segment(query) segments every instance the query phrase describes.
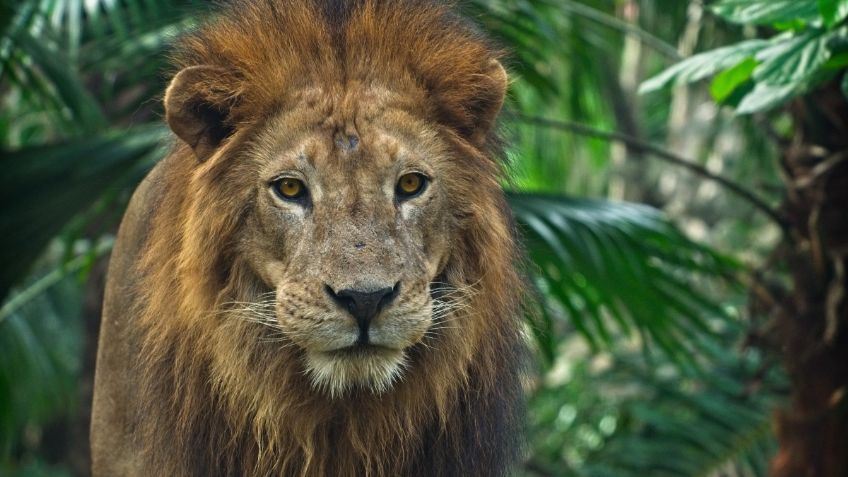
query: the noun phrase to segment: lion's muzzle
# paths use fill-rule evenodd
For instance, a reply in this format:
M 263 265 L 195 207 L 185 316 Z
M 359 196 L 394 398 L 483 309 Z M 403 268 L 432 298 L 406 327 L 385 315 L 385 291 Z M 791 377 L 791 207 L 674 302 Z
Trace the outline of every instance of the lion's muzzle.
M 330 286 L 325 284 L 325 290 L 332 300 L 351 315 L 356 321 L 359 332 L 357 345 L 369 345 L 369 327 L 372 320 L 380 313 L 382 309 L 396 298 L 399 292 L 400 285 L 398 281 L 390 287 L 349 288 L 336 291 Z

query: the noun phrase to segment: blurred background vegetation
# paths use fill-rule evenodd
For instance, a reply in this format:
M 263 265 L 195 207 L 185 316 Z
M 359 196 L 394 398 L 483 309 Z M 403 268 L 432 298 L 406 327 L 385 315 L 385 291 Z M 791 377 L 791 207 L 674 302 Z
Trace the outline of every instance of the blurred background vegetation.
M 845 456 L 828 456 L 790 467 L 777 448 L 788 448 L 787 416 L 798 418 L 799 379 L 809 363 L 791 361 L 807 348 L 837 350 L 814 364 L 836 377 L 821 388 L 828 407 L 817 419 L 844 424 L 831 437 L 844 445 L 846 368 L 845 353 L 845 241 L 845 198 L 831 182 L 845 177 L 845 67 L 848 62 L 845 0 L 470 0 L 461 7 L 513 54 L 509 66 L 514 78 L 503 123 L 509 147 L 511 181 L 505 184 L 532 262 L 528 270 L 538 290 L 539 312 L 526 325 L 536 352 L 536 371 L 529 382 L 528 451 L 520 475 L 567 476 L 744 476 L 793 475 L 789 469 L 813 469 L 808 475 L 846 475 Z M 172 142 L 162 120 L 161 96 L 168 79 L 168 45 L 208 10 L 206 2 L 183 0 L 0 0 L 0 194 L 3 206 L 0 221 L 0 476 L 87 475 L 88 418 L 105 264 L 123 210 L 134 187 Z M 789 332 L 802 314 L 812 334 L 796 344 Z M 809 225 L 812 212 L 833 220 Z M 827 454 L 827 436 L 818 446 Z

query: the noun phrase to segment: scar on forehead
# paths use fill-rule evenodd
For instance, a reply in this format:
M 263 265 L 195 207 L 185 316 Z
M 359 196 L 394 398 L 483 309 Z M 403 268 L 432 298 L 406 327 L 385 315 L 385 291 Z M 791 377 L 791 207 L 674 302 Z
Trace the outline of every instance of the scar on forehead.
M 334 143 L 340 150 L 347 151 L 355 150 L 359 143 L 359 137 L 355 134 L 349 134 L 343 131 L 337 131 L 334 136 Z

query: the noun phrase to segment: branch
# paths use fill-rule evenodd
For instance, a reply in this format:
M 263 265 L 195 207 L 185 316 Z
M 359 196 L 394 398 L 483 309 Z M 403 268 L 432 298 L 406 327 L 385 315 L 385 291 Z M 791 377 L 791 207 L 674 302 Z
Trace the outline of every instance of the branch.
M 696 174 L 713 181 L 723 186 L 728 190 L 751 204 L 770 218 L 784 231 L 788 231 L 788 224 L 785 219 L 764 200 L 731 179 L 715 174 L 695 162 L 682 157 L 668 150 L 623 133 L 606 131 L 578 122 L 551 119 L 520 114 L 510 114 L 509 117 L 516 121 L 541 126 L 568 131 L 584 136 L 623 143 L 635 150 L 648 154 L 666 162 L 680 166 Z
M 566 0 L 561 3 L 562 9 L 596 22 L 636 37 L 644 44 L 652 48 L 663 55 L 676 62 L 682 60 L 683 58 L 675 47 L 650 33 L 632 24 L 593 8 L 574 1 Z

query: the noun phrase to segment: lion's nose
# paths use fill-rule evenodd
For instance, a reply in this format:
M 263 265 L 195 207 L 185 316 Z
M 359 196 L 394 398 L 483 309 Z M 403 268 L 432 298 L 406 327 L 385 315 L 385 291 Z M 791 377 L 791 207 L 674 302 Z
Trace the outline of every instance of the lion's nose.
M 325 285 L 327 292 L 334 301 L 349 311 L 356 320 L 360 331 L 360 335 L 359 340 L 367 343 L 367 334 L 370 321 L 389 303 L 396 297 L 399 291 L 399 282 L 392 287 L 388 287 L 376 289 L 343 289 L 335 292 L 331 286 Z

